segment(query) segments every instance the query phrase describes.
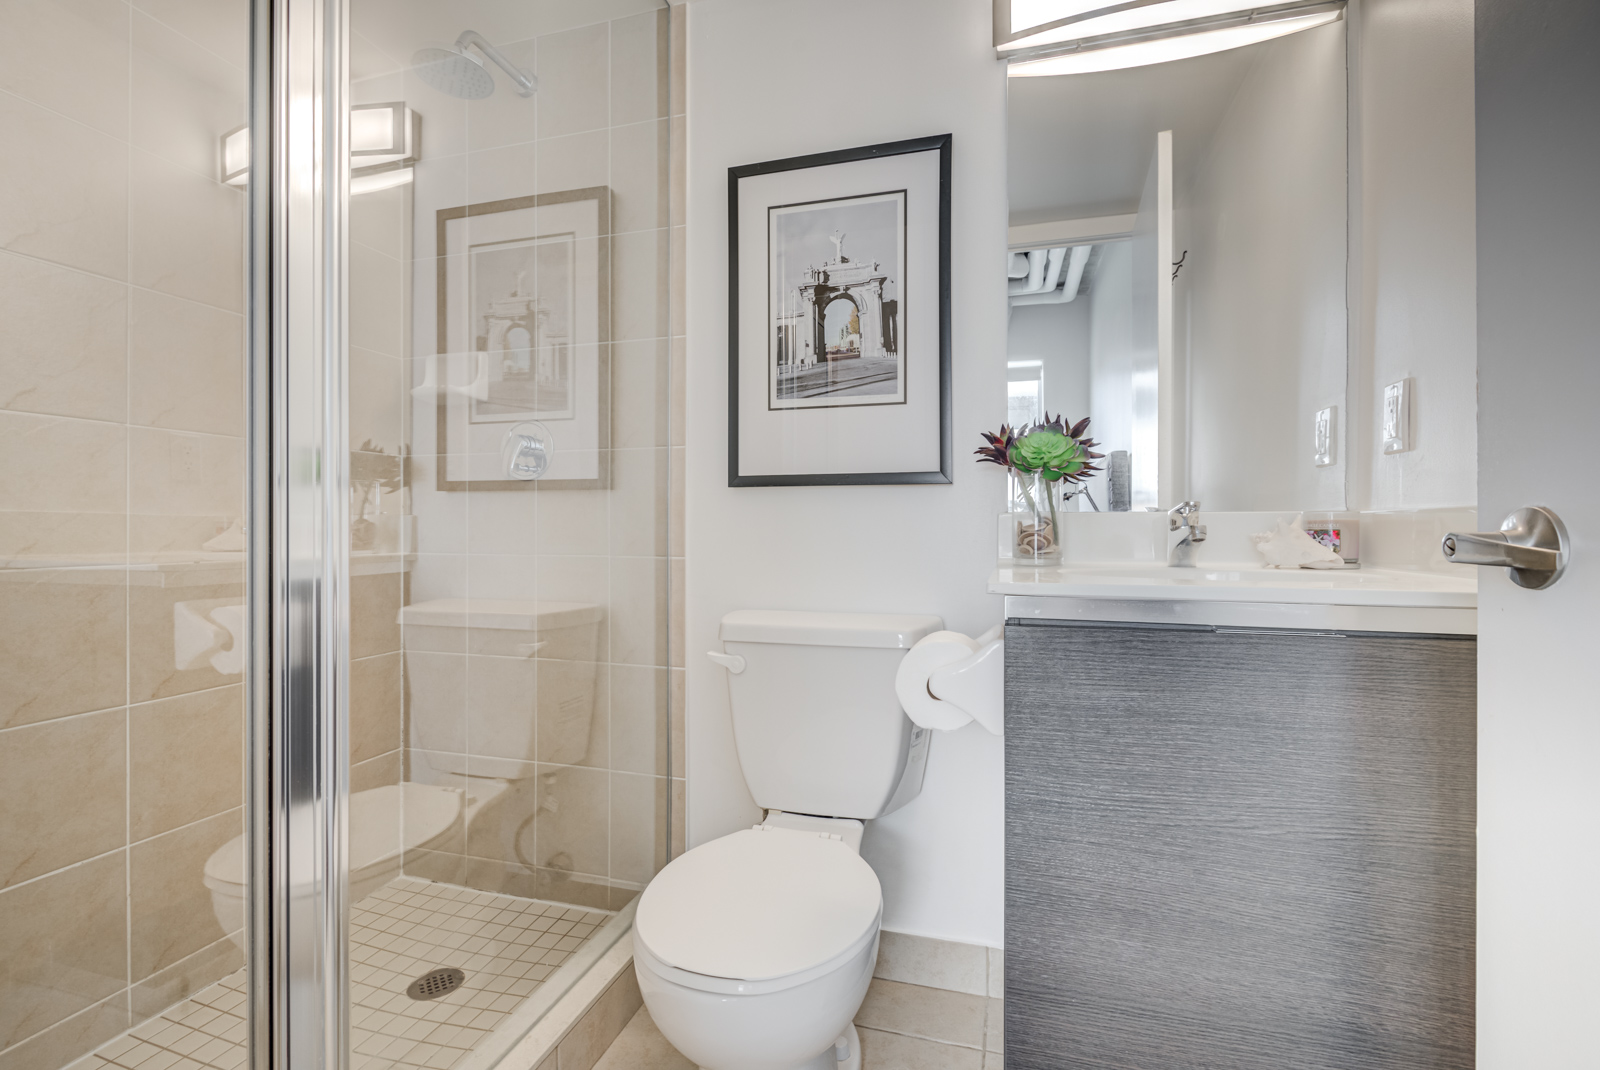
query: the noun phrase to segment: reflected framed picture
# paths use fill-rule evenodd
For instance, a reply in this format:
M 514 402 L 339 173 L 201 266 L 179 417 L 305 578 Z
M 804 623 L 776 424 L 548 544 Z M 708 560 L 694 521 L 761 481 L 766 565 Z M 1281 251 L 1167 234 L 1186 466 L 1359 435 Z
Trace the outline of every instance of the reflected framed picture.
M 729 486 L 951 483 L 950 399 L 950 178 L 952 138 L 949 134 L 729 168 L 730 239 Z
M 608 483 L 609 401 L 609 189 L 593 187 L 438 210 L 437 217 L 438 490 L 531 490 L 534 480 L 506 461 L 522 446 L 539 451 L 536 482 L 542 488 L 599 489 Z

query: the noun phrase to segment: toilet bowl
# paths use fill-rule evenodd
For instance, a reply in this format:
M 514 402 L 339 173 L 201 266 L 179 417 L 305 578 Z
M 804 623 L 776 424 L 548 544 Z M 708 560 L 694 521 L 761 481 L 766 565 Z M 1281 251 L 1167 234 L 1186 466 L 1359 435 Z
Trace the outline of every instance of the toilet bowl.
M 872 980 L 882 913 L 881 886 L 859 851 L 866 821 L 894 812 L 920 792 L 929 748 L 928 732 L 910 723 L 896 697 L 894 676 L 908 648 L 943 625 L 934 616 L 745 610 L 725 615 L 719 632 L 726 649 L 708 656 L 727 672 L 735 744 L 746 785 L 768 816 L 762 825 L 696 846 L 664 867 L 640 895 L 634 925 L 635 970 L 644 1001 L 662 1034 L 704 1070 L 860 1070 L 859 1042 L 852 1022 Z
M 635 971 L 657 1027 L 678 1050 L 707 1070 L 852 1070 L 859 1067 L 859 1044 L 851 1022 L 867 991 L 875 963 L 882 908 L 881 889 L 876 875 L 856 850 L 862 823 L 775 815 L 765 824 L 697 846 L 665 867 L 640 897 L 634 928 Z
M 349 903 L 357 903 L 399 875 L 405 853 L 413 848 L 438 848 L 461 833 L 460 820 L 466 800 L 461 789 L 407 782 L 352 793 L 349 798 Z M 246 919 L 245 838 L 242 834 L 227 842 L 210 856 L 203 871 L 217 920 L 238 946 L 243 947 L 243 927 Z

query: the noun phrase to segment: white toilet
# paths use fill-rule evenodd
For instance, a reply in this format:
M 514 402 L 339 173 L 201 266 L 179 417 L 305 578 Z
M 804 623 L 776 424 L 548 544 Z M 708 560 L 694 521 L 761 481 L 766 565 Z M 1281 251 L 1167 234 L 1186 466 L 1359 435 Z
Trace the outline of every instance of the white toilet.
M 740 610 L 723 618 L 720 635 L 726 651 L 709 655 L 727 670 L 734 732 L 742 772 L 756 802 L 768 812 L 762 825 L 699 845 L 668 864 L 640 895 L 634 927 L 635 968 L 645 1003 L 666 1039 L 706 1070 L 859 1070 L 861 1053 L 852 1020 L 865 996 L 875 965 L 882 906 L 880 882 L 858 853 L 865 821 L 893 812 L 921 790 L 930 733 L 908 720 L 894 695 L 895 670 L 908 648 L 943 625 L 935 616 Z

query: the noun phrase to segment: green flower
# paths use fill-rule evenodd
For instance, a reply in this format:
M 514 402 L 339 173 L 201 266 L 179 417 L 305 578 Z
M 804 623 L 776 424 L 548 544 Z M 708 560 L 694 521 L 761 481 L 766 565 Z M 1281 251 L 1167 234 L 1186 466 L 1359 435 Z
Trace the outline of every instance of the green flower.
M 1054 430 L 1041 429 L 1032 431 L 1017 439 L 1011 451 L 1012 463 L 1020 470 L 1038 472 L 1051 482 L 1067 477 L 1074 477 L 1083 471 L 1088 460 L 1084 446 L 1070 435 Z

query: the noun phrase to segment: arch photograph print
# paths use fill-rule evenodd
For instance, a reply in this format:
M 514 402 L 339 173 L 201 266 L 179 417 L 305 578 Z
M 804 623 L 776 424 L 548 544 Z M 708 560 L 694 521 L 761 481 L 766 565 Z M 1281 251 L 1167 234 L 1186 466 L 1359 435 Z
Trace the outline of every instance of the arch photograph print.
M 949 237 L 951 136 L 936 136 L 730 167 L 730 487 L 950 482 L 950 296 Z

